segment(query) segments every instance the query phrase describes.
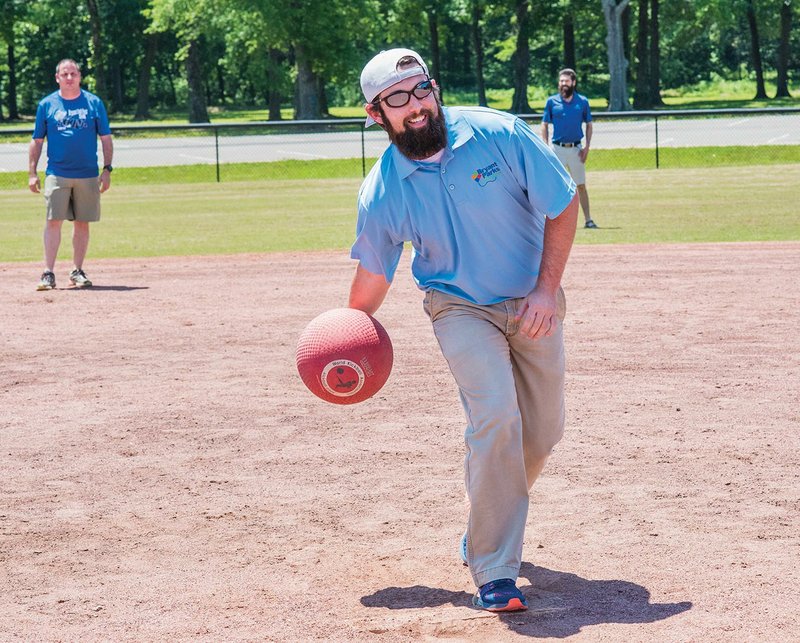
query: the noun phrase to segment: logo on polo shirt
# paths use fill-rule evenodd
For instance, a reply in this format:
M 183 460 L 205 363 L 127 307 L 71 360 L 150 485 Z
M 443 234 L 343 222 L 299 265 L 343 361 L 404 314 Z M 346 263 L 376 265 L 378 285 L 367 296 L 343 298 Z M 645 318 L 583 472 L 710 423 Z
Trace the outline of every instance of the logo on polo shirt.
M 501 170 L 497 162 L 494 162 L 487 166 L 478 169 L 473 173 L 471 178 L 482 187 L 491 182 L 495 181 Z

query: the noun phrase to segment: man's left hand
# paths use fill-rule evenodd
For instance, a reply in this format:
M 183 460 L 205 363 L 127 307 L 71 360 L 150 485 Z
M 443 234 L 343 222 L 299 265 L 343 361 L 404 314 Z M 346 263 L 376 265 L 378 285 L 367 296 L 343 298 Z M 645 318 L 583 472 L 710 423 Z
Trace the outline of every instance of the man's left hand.
M 525 297 L 521 308 L 516 317 L 516 321 L 520 322 L 519 332 L 535 340 L 552 335 L 557 325 L 556 319 L 557 315 L 557 301 L 555 295 L 535 289 Z
M 100 190 L 100 194 L 106 191 L 110 188 L 111 180 L 111 176 L 109 170 L 103 170 L 99 177 Z
M 582 147 L 579 151 L 579 158 L 581 162 L 585 164 L 587 157 L 588 157 L 589 149 L 588 147 Z

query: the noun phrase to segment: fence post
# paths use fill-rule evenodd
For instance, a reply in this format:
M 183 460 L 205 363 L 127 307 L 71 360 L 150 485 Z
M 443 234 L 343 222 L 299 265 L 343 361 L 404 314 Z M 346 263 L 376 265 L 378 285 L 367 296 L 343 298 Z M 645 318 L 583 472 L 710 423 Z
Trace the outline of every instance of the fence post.
M 361 134 L 361 143 L 362 165 L 362 178 L 365 178 L 366 174 L 365 149 L 365 128 L 362 124 L 361 130 L 360 128 Z
M 659 169 L 659 147 L 658 124 L 658 116 L 654 114 L 655 130 L 655 144 L 656 164 L 656 168 Z
M 215 144 L 216 171 L 216 180 L 218 184 L 220 181 L 220 168 L 219 151 L 218 132 L 218 128 L 214 126 Z

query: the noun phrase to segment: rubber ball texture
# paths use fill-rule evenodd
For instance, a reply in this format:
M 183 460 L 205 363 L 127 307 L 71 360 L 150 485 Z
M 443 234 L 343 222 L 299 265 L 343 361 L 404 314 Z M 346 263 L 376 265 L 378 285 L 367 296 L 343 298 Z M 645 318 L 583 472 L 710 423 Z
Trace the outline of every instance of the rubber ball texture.
M 370 398 L 381 389 L 388 379 L 393 365 L 393 347 L 387 332 L 375 318 L 362 311 L 348 308 L 338 308 L 324 312 L 312 320 L 302 332 L 297 343 L 296 356 L 297 370 L 308 389 L 318 397 L 328 402 L 341 405 L 358 403 Z

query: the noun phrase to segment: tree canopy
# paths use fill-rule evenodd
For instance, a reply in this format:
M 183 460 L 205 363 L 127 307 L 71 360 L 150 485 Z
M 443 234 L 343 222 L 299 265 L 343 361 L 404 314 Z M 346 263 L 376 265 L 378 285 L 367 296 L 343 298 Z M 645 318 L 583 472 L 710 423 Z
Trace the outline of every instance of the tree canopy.
M 660 106 L 662 91 L 711 80 L 754 78 L 757 96 L 766 97 L 765 76 L 775 79 L 778 97 L 790 96 L 791 81 L 800 75 L 800 36 L 795 28 L 798 0 L 527 0 L 328 0 L 324 3 L 307 0 L 0 0 L 0 119 L 16 119 L 32 113 L 41 97 L 54 90 L 54 64 L 68 56 L 82 63 L 86 87 L 104 97 L 112 112 L 127 112 L 145 119 L 153 109 L 185 110 L 189 122 L 208 121 L 210 106 L 238 105 L 261 108 L 268 119 L 280 118 L 282 108 L 291 107 L 295 119 L 323 118 L 331 106 L 360 104 L 358 77 L 362 66 L 376 51 L 393 46 L 408 46 L 424 55 L 446 98 L 449 91 L 474 92 L 478 103 L 485 104 L 487 90 L 513 89 L 512 111 L 529 111 L 529 89 L 534 87 L 555 93 L 558 70 L 568 66 L 577 70 L 580 91 L 594 98 L 605 97 L 613 110 Z

